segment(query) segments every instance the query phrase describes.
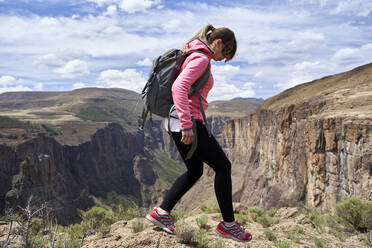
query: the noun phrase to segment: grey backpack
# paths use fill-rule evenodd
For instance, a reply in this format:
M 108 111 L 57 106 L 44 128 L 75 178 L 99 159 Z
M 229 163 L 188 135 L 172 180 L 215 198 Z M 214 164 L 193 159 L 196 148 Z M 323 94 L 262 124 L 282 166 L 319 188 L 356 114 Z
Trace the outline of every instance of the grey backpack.
M 149 78 L 141 94 L 144 101 L 144 107 L 142 113 L 142 128 L 144 128 L 148 113 L 150 116 L 150 120 L 152 123 L 152 114 L 162 117 L 169 118 L 173 117 L 178 118 L 175 112 L 171 89 L 173 83 L 179 74 L 183 63 L 187 56 L 194 52 L 204 53 L 201 51 L 196 50 L 185 53 L 178 49 L 171 49 L 166 52 L 153 61 L 152 67 L 150 71 Z M 197 94 L 199 98 L 201 111 L 203 116 L 204 122 L 207 126 L 206 116 L 202 104 L 202 98 L 199 91 L 205 84 L 208 80 L 210 73 L 210 65 L 209 63 L 206 70 L 201 76 L 190 88 L 188 92 L 188 96 L 195 94 Z M 196 147 L 197 143 L 196 136 L 196 126 L 194 120 L 193 121 L 194 139 L 192 147 L 186 159 L 190 158 Z M 167 130 L 170 131 L 170 126 Z M 167 123 L 170 123 L 169 119 Z

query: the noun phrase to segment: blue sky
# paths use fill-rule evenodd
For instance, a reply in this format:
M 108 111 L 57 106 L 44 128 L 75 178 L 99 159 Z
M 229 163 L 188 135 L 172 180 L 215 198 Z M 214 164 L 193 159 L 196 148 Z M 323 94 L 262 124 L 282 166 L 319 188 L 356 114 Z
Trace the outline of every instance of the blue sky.
M 47 1 L 35 0 L 0 0 L 0 93 L 11 91 L 64 91 L 84 87 L 121 87 L 139 92 L 145 83 L 152 59 L 170 48 L 179 48 L 203 26 L 210 23 L 217 27 L 226 26 L 234 31 L 238 41 L 238 49 L 237 56 L 226 64 L 222 62 L 213 63 L 212 70 L 215 80 L 215 86 L 210 93 L 209 100 L 226 100 L 236 97 L 257 97 L 268 98 L 298 84 L 348 70 L 372 62 L 372 0 L 328 0 L 218 1 L 119 0 L 51 0 Z

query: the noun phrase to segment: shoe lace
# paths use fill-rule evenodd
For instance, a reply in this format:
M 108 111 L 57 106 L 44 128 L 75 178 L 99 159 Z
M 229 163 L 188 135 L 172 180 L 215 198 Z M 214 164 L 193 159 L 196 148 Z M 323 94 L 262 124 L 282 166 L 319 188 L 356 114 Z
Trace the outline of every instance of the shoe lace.
M 239 226 L 241 225 L 236 224 L 230 228 L 229 229 L 232 234 L 239 237 L 246 232 Z
M 167 226 L 173 226 L 173 222 L 171 216 L 169 215 L 163 215 L 165 216 L 161 216 L 161 219 L 163 223 Z

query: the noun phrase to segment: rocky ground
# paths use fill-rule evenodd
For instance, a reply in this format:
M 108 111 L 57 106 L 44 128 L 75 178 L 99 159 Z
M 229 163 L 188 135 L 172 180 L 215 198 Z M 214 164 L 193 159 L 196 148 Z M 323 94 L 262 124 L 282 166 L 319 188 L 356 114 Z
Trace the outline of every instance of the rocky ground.
M 326 226 L 322 227 L 307 214 L 296 208 L 281 208 L 276 213 L 274 217 L 279 219 L 278 223 L 266 228 L 261 224 L 254 221 L 250 218 L 242 225 L 246 231 L 250 232 L 253 236 L 253 240 L 248 243 L 241 243 L 219 237 L 215 232 L 216 227 L 221 218 L 220 213 L 195 213 L 176 223 L 176 228 L 178 228 L 178 235 L 171 235 L 154 226 L 144 218 L 136 218 L 129 221 L 121 221 L 117 222 L 112 225 L 109 233 L 102 237 L 102 233 L 90 236 L 84 242 L 84 248 L 88 248 L 105 247 L 105 248 L 134 247 L 138 248 L 143 247 L 209 247 L 213 248 L 222 247 L 235 247 L 268 248 L 275 247 L 279 248 L 296 247 L 308 247 L 351 248 L 368 247 L 364 240 L 366 234 L 353 234 L 341 231 L 336 231 Z M 185 229 L 188 225 L 194 231 L 196 241 L 182 243 L 181 236 L 186 236 L 185 232 L 193 232 Z M 203 216 L 207 216 L 208 220 L 206 224 L 201 229 L 197 223 L 197 219 Z M 238 206 L 234 208 L 240 211 L 240 214 L 248 213 L 244 208 Z M 143 230 L 137 228 L 143 223 Z

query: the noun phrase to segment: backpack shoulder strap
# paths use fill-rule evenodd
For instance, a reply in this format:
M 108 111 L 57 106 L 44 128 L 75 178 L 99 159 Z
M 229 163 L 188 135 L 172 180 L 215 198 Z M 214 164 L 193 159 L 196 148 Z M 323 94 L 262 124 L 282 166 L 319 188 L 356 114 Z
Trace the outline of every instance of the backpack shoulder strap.
M 196 79 L 198 80 L 193 84 L 191 86 L 188 91 L 188 96 L 190 96 L 196 93 L 197 92 L 205 85 L 209 78 L 210 74 L 210 66 L 211 68 L 210 61 L 205 71 L 200 78 Z

